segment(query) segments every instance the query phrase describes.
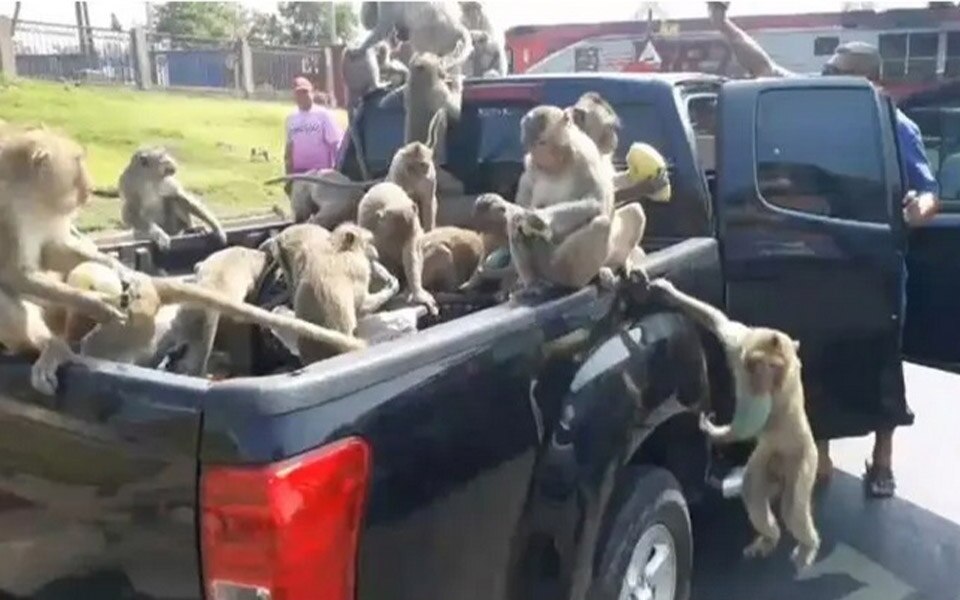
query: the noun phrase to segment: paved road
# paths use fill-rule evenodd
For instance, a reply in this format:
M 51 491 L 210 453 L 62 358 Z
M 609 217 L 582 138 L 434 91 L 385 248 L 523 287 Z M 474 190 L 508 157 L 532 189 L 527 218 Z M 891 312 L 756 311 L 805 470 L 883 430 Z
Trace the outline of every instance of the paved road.
M 708 515 L 695 515 L 696 552 L 693 600 L 960 600 L 960 418 L 960 377 L 908 364 L 905 372 L 909 402 L 916 416 L 915 425 L 898 431 L 894 464 L 898 479 L 898 498 L 884 501 L 866 501 L 860 477 L 872 443 L 870 438 L 834 441 L 831 451 L 837 470 L 829 487 L 817 496 L 815 518 L 824 541 L 818 562 L 806 576 L 796 577 L 789 561 L 789 536 L 776 555 L 762 562 L 744 562 L 739 551 L 749 540 L 749 528 L 740 504 L 735 501 Z

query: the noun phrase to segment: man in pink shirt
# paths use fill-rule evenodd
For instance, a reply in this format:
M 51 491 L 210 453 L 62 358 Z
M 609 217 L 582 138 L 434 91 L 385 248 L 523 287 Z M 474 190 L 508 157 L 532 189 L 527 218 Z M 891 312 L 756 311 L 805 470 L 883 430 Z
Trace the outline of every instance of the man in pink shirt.
M 301 173 L 315 169 L 335 168 L 339 149 L 343 136 L 343 132 L 336 122 L 330 110 L 324 107 L 316 105 L 313 100 L 313 86 L 305 77 L 297 77 L 294 82 L 294 97 L 298 107 L 297 111 L 289 115 L 286 120 L 285 170 L 287 174 Z

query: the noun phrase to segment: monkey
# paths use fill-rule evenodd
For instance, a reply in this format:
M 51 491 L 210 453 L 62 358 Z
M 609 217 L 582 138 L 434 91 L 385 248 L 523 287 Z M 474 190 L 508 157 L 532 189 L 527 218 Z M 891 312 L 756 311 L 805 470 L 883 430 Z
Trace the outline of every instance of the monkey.
M 465 77 L 485 78 L 506 76 L 508 69 L 507 58 L 503 33 L 492 24 L 481 2 L 460 2 L 463 24 L 470 31 L 473 44 L 473 51 L 464 65 L 464 73 Z
M 619 145 L 619 131 L 621 124 L 619 117 L 610 104 L 596 92 L 585 92 L 569 110 L 573 121 L 583 132 L 595 142 L 604 164 L 613 178 L 615 191 L 626 189 L 635 185 L 627 170 L 618 172 L 614 169 L 613 155 Z M 605 262 L 605 266 L 612 269 L 621 268 L 628 272 L 635 269 L 645 254 L 640 246 L 646 227 L 646 214 L 641 204 L 634 202 L 616 208 L 613 215 L 610 245 L 610 254 Z
M 475 273 L 484 254 L 484 246 L 480 235 L 472 230 L 457 227 L 447 226 L 437 228 L 424 234 L 422 241 L 423 255 L 423 275 L 422 280 L 424 288 L 432 292 L 456 292 Z
M 449 126 L 460 118 L 462 101 L 462 81 L 458 78 L 451 79 L 445 73 L 442 62 L 437 55 L 422 51 L 411 58 L 410 73 L 407 84 L 403 89 L 405 112 L 404 135 L 405 144 L 417 141 L 430 144 L 436 154 L 437 162 L 442 165 L 445 161 L 446 143 L 446 133 Z
M 757 537 L 743 551 L 746 557 L 768 556 L 779 543 L 780 531 L 770 505 L 773 496 L 780 495 L 780 516 L 797 543 L 791 557 L 799 569 L 810 566 L 815 559 L 820 545 L 820 538 L 813 521 L 811 507 L 818 454 L 806 413 L 798 343 L 783 332 L 765 327 L 750 327 L 727 318 L 721 311 L 676 289 L 669 281 L 661 278 L 650 282 L 649 298 L 679 309 L 718 338 L 725 350 L 726 360 L 733 374 L 736 402 L 733 420 L 729 425 L 714 425 L 708 416 L 701 415 L 700 427 L 713 442 L 722 443 L 757 437 L 756 445 L 747 462 L 744 473 L 742 499 Z
M 435 126 L 431 130 L 431 138 L 426 144 L 416 141 L 408 143 L 397 151 L 391 161 L 386 180 L 399 185 L 416 204 L 421 228 L 425 233 L 435 229 L 438 208 L 437 193 L 437 172 L 434 161 L 434 145 L 437 141 L 432 137 L 437 131 Z M 433 123 L 436 127 L 440 120 L 435 118 Z
M 395 278 L 376 294 L 369 294 L 373 266 L 380 263 L 372 232 L 351 223 L 343 223 L 332 232 L 324 233 L 304 227 L 293 232 L 275 237 L 270 248 L 287 273 L 291 274 L 294 313 L 299 318 L 351 335 L 356 331 L 358 318 L 378 310 L 399 290 L 399 283 Z M 340 353 L 341 349 L 303 337 L 298 337 L 298 353 L 305 365 Z
M 483 259 L 469 280 L 460 289 L 464 291 L 474 289 L 481 286 L 487 281 L 497 281 L 500 292 L 511 290 L 516 282 L 516 272 L 510 263 L 508 224 L 511 216 L 524 210 L 494 193 L 486 193 L 477 197 L 474 203 L 471 218 L 472 228 L 479 233 L 483 249 Z
M 265 186 L 283 182 L 292 182 L 290 198 L 294 221 L 300 223 L 310 220 L 327 228 L 332 228 L 355 217 L 357 206 L 364 193 L 373 184 L 367 181 L 359 182 L 350 180 L 347 176 L 333 169 L 323 169 L 305 173 L 288 175 L 267 180 Z
M 409 70 L 406 64 L 398 58 L 394 57 L 393 47 L 385 41 L 377 44 L 374 47 L 376 58 L 376 62 L 379 68 L 381 81 L 385 82 L 388 88 L 397 88 L 405 84 L 409 75 Z
M 515 204 L 524 209 L 513 214 L 508 221 L 508 234 L 511 256 L 521 284 L 520 295 L 540 293 L 552 285 L 580 288 L 600 274 L 601 282 L 613 276 L 604 265 L 608 254 L 614 198 L 613 182 L 594 142 L 573 123 L 570 112 L 552 105 L 538 105 L 521 118 L 521 141 L 526 151 L 524 171 L 518 184 Z
M 404 276 L 408 301 L 426 305 L 431 314 L 438 314 L 438 309 L 435 298 L 422 285 L 423 264 L 422 231 L 417 205 L 399 185 L 389 181 L 376 184 L 365 195 L 359 204 L 357 224 L 373 233 L 375 246 L 381 261 L 390 272 L 396 275 L 402 272 Z
M 361 6 L 362 21 L 371 25 L 369 34 L 358 48 L 365 51 L 379 42 L 388 39 L 396 29 L 399 38 L 408 40 L 414 53 L 429 52 L 443 58 L 445 70 L 457 75 L 472 52 L 473 47 L 471 34 L 462 22 L 462 13 L 459 3 L 450 1 L 436 2 L 363 2 Z
M 101 294 L 72 287 L 63 280 L 77 264 L 90 260 L 116 269 L 119 262 L 93 248 L 72 233 L 74 214 L 89 201 L 93 184 L 86 163 L 84 149 L 71 138 L 42 127 L 5 127 L 0 142 L 0 342 L 7 351 L 18 354 L 39 354 L 31 369 L 31 385 L 41 393 L 54 394 L 57 386 L 56 371 L 62 361 L 75 356 L 68 344 L 51 330 L 44 317 L 44 306 L 57 306 L 89 317 L 99 322 L 123 321 L 125 313 L 108 302 Z
M 429 139 L 426 144 L 415 141 L 404 145 L 395 152 L 384 180 L 399 185 L 417 204 L 421 230 L 430 231 L 436 226 L 438 176 L 434 161 L 434 149 L 441 121 L 438 114 L 431 122 Z M 340 224 L 356 214 L 356 206 L 364 190 L 372 189 L 380 181 L 353 182 L 337 171 L 325 170 L 316 175 L 310 174 L 290 175 L 269 180 L 268 184 L 284 181 L 305 182 L 320 184 L 314 193 L 325 194 L 324 199 L 315 203 L 321 208 L 316 215 L 308 217 L 311 222 L 329 228 Z M 298 212 L 297 204 L 294 208 L 295 215 L 304 214 L 305 208 Z
M 170 235 L 176 235 L 191 227 L 192 216 L 195 215 L 207 224 L 222 245 L 227 243 L 226 234 L 216 217 L 206 208 L 201 200 L 183 188 L 176 178 L 178 165 L 171 155 L 159 146 L 137 149 L 119 178 L 118 190 L 122 201 L 121 219 L 126 226 L 133 228 L 136 235 L 148 237 L 162 250 L 170 249 Z
M 169 370 L 193 376 L 202 376 L 207 373 L 208 365 L 221 324 L 219 312 L 195 306 L 182 305 L 177 308 L 176 314 L 169 328 L 159 337 L 150 359 L 150 366 L 156 366 L 173 350 L 179 346 L 186 346 L 186 353 Z M 240 246 L 235 246 L 216 251 L 194 267 L 197 285 L 219 292 L 232 301 L 239 303 L 244 301 L 253 289 L 266 268 L 268 257 L 264 252 Z M 228 354 L 234 355 L 239 354 L 239 349 L 229 347 Z M 241 361 L 232 360 L 233 365 Z
M 276 314 L 246 303 L 233 300 L 221 291 L 169 278 L 151 277 L 135 271 L 128 271 L 122 279 L 128 306 L 132 312 L 128 323 L 101 323 L 81 341 L 81 352 L 84 356 L 121 361 L 139 360 L 146 356 L 155 356 L 154 349 L 149 347 L 149 341 L 156 338 L 156 318 L 161 306 L 178 303 L 216 311 L 236 322 L 255 324 L 287 332 L 323 343 L 342 351 L 351 351 L 366 348 L 365 342 L 353 336 L 298 319 Z

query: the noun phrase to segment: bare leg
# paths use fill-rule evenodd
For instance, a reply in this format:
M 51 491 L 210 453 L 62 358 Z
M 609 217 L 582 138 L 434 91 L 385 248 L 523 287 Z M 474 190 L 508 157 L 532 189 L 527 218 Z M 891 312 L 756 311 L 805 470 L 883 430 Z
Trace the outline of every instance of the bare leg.
M 875 431 L 875 438 L 872 464 L 868 465 L 864 479 L 870 496 L 882 498 L 891 497 L 895 492 L 896 487 L 892 469 L 893 437 L 893 429 Z

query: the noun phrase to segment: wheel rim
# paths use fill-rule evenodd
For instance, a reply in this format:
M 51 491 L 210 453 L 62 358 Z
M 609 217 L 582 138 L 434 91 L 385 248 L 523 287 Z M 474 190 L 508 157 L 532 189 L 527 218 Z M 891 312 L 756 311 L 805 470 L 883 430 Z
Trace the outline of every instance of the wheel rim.
M 664 524 L 655 523 L 643 532 L 633 550 L 620 592 L 619 600 L 673 600 L 676 592 L 677 566 L 676 544 L 670 531 Z

